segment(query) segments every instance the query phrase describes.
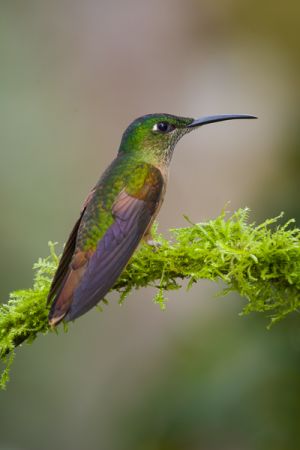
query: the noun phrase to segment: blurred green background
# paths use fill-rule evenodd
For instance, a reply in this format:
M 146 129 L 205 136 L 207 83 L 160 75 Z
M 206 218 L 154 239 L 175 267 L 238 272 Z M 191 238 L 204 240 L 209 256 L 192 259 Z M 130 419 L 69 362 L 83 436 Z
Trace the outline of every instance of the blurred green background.
M 32 285 L 32 263 L 39 257 L 48 253 L 47 242 L 51 239 L 63 244 L 76 218 L 86 194 L 116 153 L 122 132 L 135 117 L 152 112 L 166 112 L 193 117 L 219 113 L 246 113 L 259 115 L 259 121 L 233 122 L 208 126 L 184 138 L 175 151 L 168 192 L 160 217 L 160 231 L 167 233 L 168 228 L 185 225 L 183 213 L 196 222 L 218 215 L 229 199 L 231 210 L 248 205 L 253 211 L 252 220 L 260 220 L 285 210 L 287 217 L 300 218 L 299 196 L 300 142 L 299 122 L 300 2 L 291 0 L 286 2 L 223 0 L 208 1 L 74 0 L 0 0 L 0 144 L 1 164 L 0 191 L 2 211 L 0 224 L 1 242 L 1 300 L 6 301 L 9 291 Z M 299 422 L 300 333 L 298 317 L 289 318 L 268 332 L 266 317 L 238 317 L 244 301 L 236 297 L 215 298 L 218 287 L 204 281 L 188 292 L 170 293 L 167 310 L 163 313 L 152 302 L 152 290 L 136 291 L 121 308 L 114 295 L 102 314 L 94 310 L 71 326 L 68 334 L 42 336 L 32 345 L 19 349 L 7 391 L 0 393 L 0 450 L 96 449 L 113 450 L 295 450 L 300 448 Z

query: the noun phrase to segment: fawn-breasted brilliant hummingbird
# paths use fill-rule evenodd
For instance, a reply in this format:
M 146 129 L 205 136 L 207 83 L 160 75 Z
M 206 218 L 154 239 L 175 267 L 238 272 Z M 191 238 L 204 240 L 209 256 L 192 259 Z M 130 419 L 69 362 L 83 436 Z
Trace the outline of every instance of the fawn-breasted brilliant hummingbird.
M 123 135 L 117 156 L 103 174 L 85 201 L 80 216 L 75 225 L 66 244 L 51 286 L 48 299 L 51 304 L 49 316 L 49 324 L 54 327 L 62 320 L 71 321 L 84 314 L 99 302 L 114 285 L 142 238 L 151 241 L 151 226 L 158 213 L 164 198 L 168 177 L 168 170 L 175 145 L 182 136 L 203 125 L 216 122 L 235 119 L 251 119 L 257 117 L 249 115 L 220 115 L 204 117 L 196 120 L 167 114 L 150 114 L 141 117 L 132 122 Z

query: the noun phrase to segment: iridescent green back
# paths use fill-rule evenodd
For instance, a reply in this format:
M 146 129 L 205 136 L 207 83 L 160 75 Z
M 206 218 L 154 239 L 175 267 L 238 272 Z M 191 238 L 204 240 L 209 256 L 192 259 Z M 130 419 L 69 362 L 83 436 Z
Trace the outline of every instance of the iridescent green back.
M 107 169 L 97 184 L 92 198 L 87 207 L 82 219 L 78 232 L 76 250 L 94 250 L 102 237 L 114 221 L 112 211 L 114 203 L 120 192 L 125 189 L 128 194 L 139 197 L 139 192 L 143 187 L 145 180 L 151 169 L 151 165 L 131 157 L 126 155 L 122 156 L 118 156 Z

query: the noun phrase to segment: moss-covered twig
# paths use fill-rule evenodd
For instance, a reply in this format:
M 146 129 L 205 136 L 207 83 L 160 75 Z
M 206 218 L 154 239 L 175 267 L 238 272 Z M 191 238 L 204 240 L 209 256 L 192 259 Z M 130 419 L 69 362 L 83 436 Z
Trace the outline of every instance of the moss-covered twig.
M 147 286 L 155 286 L 158 290 L 155 300 L 164 308 L 165 302 L 164 291 L 180 289 L 180 280 L 188 279 L 188 288 L 201 279 L 222 280 L 226 286 L 222 293 L 236 291 L 248 300 L 242 313 L 257 312 L 265 312 L 270 318 L 272 323 L 281 319 L 289 313 L 297 310 L 300 304 L 300 230 L 292 226 L 292 220 L 282 225 L 277 224 L 280 217 L 268 220 L 258 226 L 248 223 L 248 209 L 241 209 L 229 217 L 223 213 L 215 219 L 205 223 L 195 224 L 190 223 L 190 227 L 171 230 L 172 238 L 170 242 L 159 235 L 155 235 L 161 246 L 154 251 L 151 247 L 144 245 L 133 256 L 130 263 L 113 288 L 120 293 L 120 302 L 124 300 L 131 290 Z M 0 306 L 0 356 L 5 363 L 11 365 L 15 347 L 25 340 L 29 342 L 33 341 L 39 333 L 47 333 L 49 329 L 47 320 L 48 310 L 46 304 L 47 294 L 59 259 L 54 250 L 54 245 L 50 243 L 50 257 L 40 260 L 34 265 L 35 274 L 33 288 L 16 291 L 11 294 L 8 303 Z M 1 384 L 3 388 L 8 378 L 7 366 L 2 375 Z

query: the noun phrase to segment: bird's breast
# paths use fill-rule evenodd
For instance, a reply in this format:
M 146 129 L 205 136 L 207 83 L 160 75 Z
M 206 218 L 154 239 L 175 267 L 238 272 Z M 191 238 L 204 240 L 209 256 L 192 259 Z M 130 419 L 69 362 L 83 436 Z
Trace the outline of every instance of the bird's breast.
M 153 216 L 152 223 L 153 223 L 159 212 L 161 207 L 164 200 L 165 195 L 168 181 L 169 173 L 168 167 L 164 166 L 156 166 L 160 171 L 162 175 L 163 180 L 163 184 L 161 194 L 159 198 L 156 210 Z

